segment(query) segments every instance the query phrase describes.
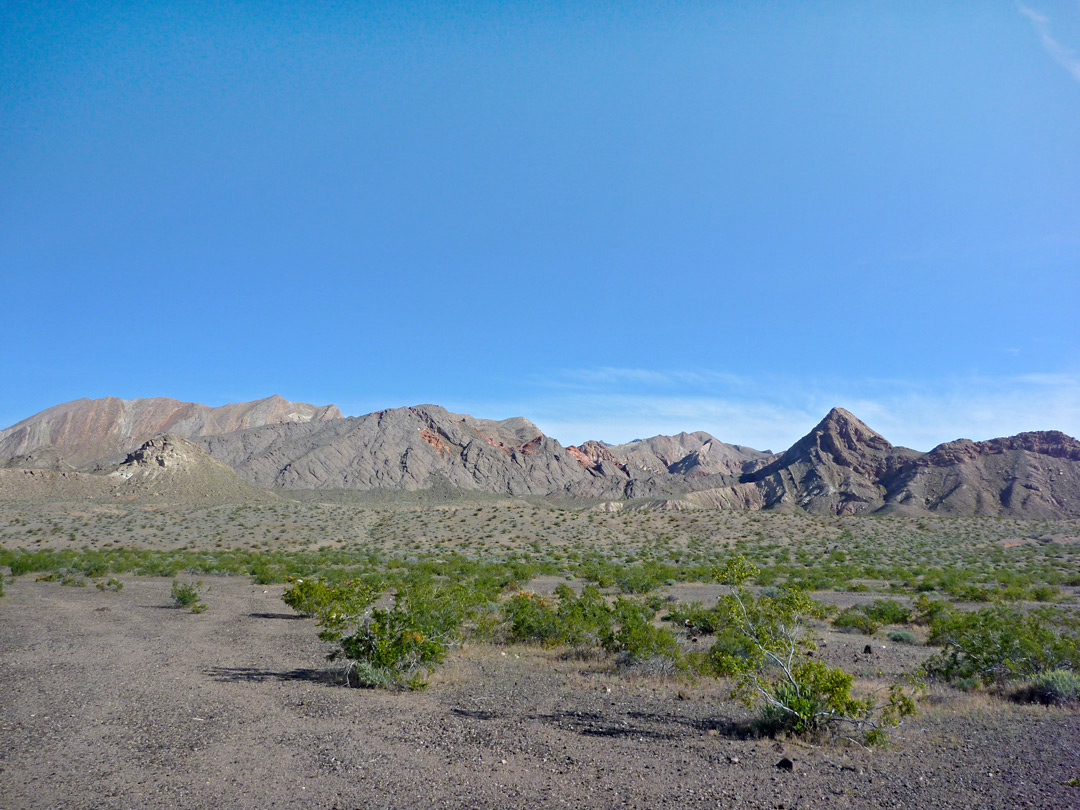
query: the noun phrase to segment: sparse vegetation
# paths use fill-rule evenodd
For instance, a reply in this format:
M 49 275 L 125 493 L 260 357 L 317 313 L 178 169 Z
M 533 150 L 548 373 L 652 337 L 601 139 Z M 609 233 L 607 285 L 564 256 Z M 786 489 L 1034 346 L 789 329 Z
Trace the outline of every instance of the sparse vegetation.
M 807 619 L 823 615 L 820 607 L 799 590 L 787 589 L 774 597 L 754 595 L 744 585 L 756 575 L 756 567 L 739 557 L 717 573 L 717 578 L 729 587 L 729 593 L 717 604 L 732 632 L 720 638 L 710 654 L 716 673 L 735 678 L 735 694 L 749 706 L 760 704 L 762 725 L 768 731 L 847 738 L 868 745 L 885 742 L 885 730 L 915 712 L 914 698 L 897 684 L 891 685 L 882 701 L 874 693 L 859 699 L 852 695 L 853 677 L 839 668 L 829 667 L 810 655 L 816 648 L 806 626 Z
M 1011 606 L 997 605 L 975 611 L 945 610 L 931 622 L 929 643 L 944 648 L 924 663 L 924 670 L 930 676 L 952 681 L 970 679 L 988 685 L 1035 677 L 1043 673 L 1059 669 L 1080 670 L 1080 620 L 1075 615 L 1044 607 L 1027 613 Z
M 1020 701 L 1036 702 L 1044 704 L 1067 704 L 1080 702 L 1080 676 L 1075 671 L 1067 669 L 1054 669 L 1038 673 L 1022 688 L 1015 694 Z
M 174 607 L 185 609 L 192 613 L 202 613 L 207 609 L 207 605 L 201 601 L 201 597 L 203 589 L 203 582 L 199 581 L 183 583 L 174 579 L 171 590 L 171 599 Z

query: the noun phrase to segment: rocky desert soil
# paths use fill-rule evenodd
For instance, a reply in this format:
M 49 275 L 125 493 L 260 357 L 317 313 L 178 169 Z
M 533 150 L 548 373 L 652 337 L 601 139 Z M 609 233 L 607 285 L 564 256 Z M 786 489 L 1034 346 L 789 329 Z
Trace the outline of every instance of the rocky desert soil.
M 1080 788 L 1065 784 L 1080 774 L 1080 714 L 1075 710 L 1015 704 L 994 696 L 935 687 L 920 701 L 920 715 L 892 734 L 890 748 L 870 751 L 846 744 L 817 745 L 747 736 L 747 711 L 727 698 L 727 685 L 709 679 L 694 684 L 613 673 L 606 659 L 577 660 L 558 650 L 477 645 L 456 649 L 424 693 L 396 693 L 343 687 L 311 620 L 296 618 L 280 601 L 281 586 L 254 585 L 248 578 L 208 577 L 207 612 L 197 615 L 170 608 L 168 579 L 126 576 L 121 593 L 39 582 L 26 575 L 7 585 L 0 613 L 0 807 L 18 810 L 45 808 L 568 808 L 1063 808 L 1080 807 Z M 864 677 L 910 670 L 923 648 L 884 647 L 865 657 L 859 637 L 829 635 L 827 653 Z

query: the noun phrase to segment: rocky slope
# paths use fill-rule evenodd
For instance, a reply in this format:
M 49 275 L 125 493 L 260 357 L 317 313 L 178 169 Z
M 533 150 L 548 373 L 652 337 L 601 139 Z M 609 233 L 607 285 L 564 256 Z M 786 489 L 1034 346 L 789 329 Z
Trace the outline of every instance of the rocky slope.
M 290 489 L 394 489 L 412 491 L 441 486 L 514 495 L 567 492 L 592 475 L 563 447 L 522 418 L 496 422 L 451 413 L 436 405 L 384 410 L 369 415 L 333 421 L 263 427 L 199 439 L 200 445 L 258 487 Z
M 95 400 L 81 399 L 51 407 L 0 432 L 0 459 L 9 460 L 22 456 L 46 458 L 53 469 L 84 467 L 102 459 L 111 459 L 114 463 L 149 439 L 167 432 L 190 438 L 270 424 L 332 420 L 342 417 L 336 405 L 320 406 L 290 402 L 276 395 L 260 400 L 214 407 L 161 397 L 129 400 L 110 397 Z
M 888 504 L 956 515 L 970 514 L 1051 517 L 1080 514 L 1080 442 L 1058 431 L 1021 433 L 1016 436 L 979 442 L 963 439 L 940 445 L 902 468 L 886 480 Z

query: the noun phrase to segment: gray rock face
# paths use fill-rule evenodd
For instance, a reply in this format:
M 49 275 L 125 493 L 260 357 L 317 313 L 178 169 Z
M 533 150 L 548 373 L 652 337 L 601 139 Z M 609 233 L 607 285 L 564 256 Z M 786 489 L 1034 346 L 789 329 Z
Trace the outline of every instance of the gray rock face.
M 261 487 L 291 489 L 378 489 L 423 490 L 443 482 L 457 488 L 516 495 L 563 492 L 590 475 L 558 442 L 545 436 L 526 420 L 487 421 L 450 413 L 439 406 L 427 405 L 376 412 L 365 416 L 333 421 L 271 426 L 200 439 L 200 444 L 212 455 L 237 470 L 241 476 Z

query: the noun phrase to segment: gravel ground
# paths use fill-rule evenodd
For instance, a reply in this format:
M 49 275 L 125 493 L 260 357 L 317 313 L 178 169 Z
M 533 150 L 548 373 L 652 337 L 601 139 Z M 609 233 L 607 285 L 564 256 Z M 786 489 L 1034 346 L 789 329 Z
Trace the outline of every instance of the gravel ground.
M 1080 713 L 937 689 L 921 701 L 921 714 L 892 735 L 892 747 L 871 752 L 839 744 L 819 746 L 745 736 L 746 710 L 727 699 L 724 685 L 710 680 L 691 685 L 612 675 L 605 661 L 569 660 L 556 651 L 514 647 L 469 646 L 456 652 L 421 694 L 346 689 L 325 659 L 313 622 L 293 617 L 279 599 L 280 588 L 257 586 L 243 579 L 209 578 L 208 612 L 196 615 L 168 608 L 170 580 L 128 577 L 120 594 L 21 579 L 10 584 L 0 604 L 0 807 L 5 808 L 458 808 L 554 807 L 625 808 L 1061 808 L 1080 807 L 1080 789 L 1063 784 L 1080 774 Z M 862 675 L 909 669 L 921 649 L 890 647 L 862 656 L 863 638 L 830 634 L 823 653 Z M 791 772 L 776 767 L 783 757 L 794 763 Z

